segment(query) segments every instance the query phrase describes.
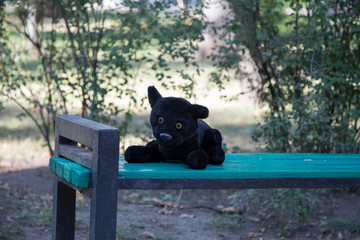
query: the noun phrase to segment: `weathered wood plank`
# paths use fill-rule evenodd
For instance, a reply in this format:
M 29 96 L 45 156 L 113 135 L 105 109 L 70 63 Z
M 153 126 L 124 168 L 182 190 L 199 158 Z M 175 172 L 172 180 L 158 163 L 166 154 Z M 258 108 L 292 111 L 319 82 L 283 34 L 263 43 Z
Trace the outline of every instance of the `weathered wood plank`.
M 254 189 L 259 188 L 263 189 L 270 188 L 345 188 L 343 187 L 353 188 L 360 187 L 360 178 L 326 178 L 317 177 L 313 178 L 204 178 L 206 179 L 198 178 L 181 178 L 183 179 L 176 178 L 118 178 L 118 188 L 121 189 Z
M 347 184 L 353 186 L 360 177 L 360 155 L 354 154 L 227 154 L 224 164 L 220 166 L 208 165 L 206 169 L 202 170 L 194 170 L 190 168 L 182 162 L 167 162 L 155 163 L 133 164 L 126 163 L 122 157 L 119 160 L 119 188 L 128 188 L 132 185 L 140 186 L 141 184 L 145 187 L 152 183 L 158 186 L 162 186 L 161 179 L 167 179 L 167 188 L 175 187 L 182 182 L 187 182 L 183 179 L 199 179 L 197 187 L 202 188 L 202 187 L 224 188 L 227 183 L 236 188 L 240 188 L 248 184 L 253 184 L 254 179 L 272 179 L 272 186 L 276 186 L 274 181 L 283 182 L 278 179 L 297 179 L 298 185 L 310 186 L 313 181 L 313 187 L 319 186 L 316 182 L 320 182 L 324 186 L 329 182 L 329 187 L 334 186 L 333 182 L 338 181 L 338 188 Z M 89 170 L 77 164 L 63 158 L 52 158 L 50 161 L 50 168 L 52 172 L 78 187 L 89 186 Z M 252 179 L 246 183 L 239 181 L 235 184 L 233 179 Z M 257 185 L 264 180 L 258 180 Z M 290 187 L 292 186 L 289 182 L 286 186 Z M 200 183 L 200 179 L 207 183 Z M 192 187 L 190 183 L 189 187 L 194 188 L 196 184 Z M 170 184 L 171 180 L 175 183 Z M 301 181 L 298 179 L 306 179 Z M 346 179 L 350 180 L 346 183 Z M 278 187 L 286 185 L 283 184 Z
M 58 153 L 60 156 L 64 156 L 83 165 L 88 168 L 91 168 L 92 164 L 92 158 L 93 154 L 92 151 L 90 151 L 84 148 L 80 147 L 76 145 L 67 145 L 59 144 L 58 149 Z
M 220 166 L 208 165 L 206 169 L 202 170 L 194 170 L 182 163 L 167 162 L 138 164 L 132 164 L 126 163 L 121 157 L 119 161 L 119 177 L 124 178 L 212 178 L 321 178 L 339 178 L 360 177 L 360 154 L 275 154 L 268 153 L 266 154 L 227 154 L 224 164 Z
M 91 170 L 88 169 L 78 164 L 66 159 L 59 157 L 53 157 L 55 158 L 50 158 L 50 164 L 49 162 L 50 170 L 51 172 L 77 187 L 82 188 L 89 188 L 90 186 L 90 178 Z
M 83 118 L 71 115 L 57 115 L 56 119 L 56 123 L 57 129 L 59 136 L 69 139 L 87 146 L 89 147 L 93 147 L 94 143 L 93 141 L 97 139 L 97 135 L 99 131 L 103 130 L 107 130 L 111 129 L 115 130 L 117 129 L 109 126 L 99 123 Z

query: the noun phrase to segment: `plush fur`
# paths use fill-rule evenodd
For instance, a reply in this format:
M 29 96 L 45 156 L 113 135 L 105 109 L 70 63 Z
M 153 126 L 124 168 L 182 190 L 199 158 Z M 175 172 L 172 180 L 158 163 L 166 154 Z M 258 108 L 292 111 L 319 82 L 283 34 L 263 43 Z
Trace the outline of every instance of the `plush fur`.
M 203 106 L 191 103 L 183 98 L 169 97 L 162 97 L 155 87 L 151 86 L 148 89 L 148 98 L 152 109 L 150 117 L 150 121 L 155 139 L 144 146 L 130 146 L 125 153 L 125 160 L 130 163 L 134 163 L 157 162 L 167 160 L 181 160 L 194 169 L 204 169 L 208 164 L 221 165 L 225 158 L 225 154 L 222 148 L 222 137 L 219 131 L 210 127 L 207 123 L 198 119 L 203 119 L 208 117 L 209 112 L 207 108 Z

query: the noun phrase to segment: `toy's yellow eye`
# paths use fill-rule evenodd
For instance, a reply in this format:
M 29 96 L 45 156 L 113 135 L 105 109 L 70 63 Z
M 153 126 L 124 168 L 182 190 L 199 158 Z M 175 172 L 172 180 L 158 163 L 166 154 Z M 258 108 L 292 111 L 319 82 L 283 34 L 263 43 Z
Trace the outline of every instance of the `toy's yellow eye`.
M 164 123 L 164 121 L 163 117 L 159 117 L 158 120 L 158 121 L 160 124 Z
M 176 127 L 177 129 L 181 129 L 182 128 L 182 124 L 180 123 L 176 123 Z

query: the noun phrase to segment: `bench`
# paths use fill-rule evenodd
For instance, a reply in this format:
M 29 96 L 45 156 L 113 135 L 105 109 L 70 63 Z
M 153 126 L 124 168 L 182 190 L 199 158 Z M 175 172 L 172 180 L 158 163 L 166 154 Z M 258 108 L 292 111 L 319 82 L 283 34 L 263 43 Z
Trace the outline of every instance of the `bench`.
M 284 153 L 227 154 L 223 166 L 208 165 L 205 170 L 193 170 L 183 163 L 171 162 L 136 164 L 126 163 L 123 158 L 119 156 L 119 129 L 78 117 L 69 115 L 56 116 L 56 123 L 55 156 L 50 159 L 50 169 L 54 176 L 52 239 L 61 240 L 69 240 L 74 239 L 75 219 L 75 194 L 77 190 L 90 199 L 90 226 L 89 239 L 103 240 L 116 238 L 117 189 L 223 189 L 268 188 L 338 188 L 347 187 L 351 188 L 360 187 L 360 154 L 318 154 Z

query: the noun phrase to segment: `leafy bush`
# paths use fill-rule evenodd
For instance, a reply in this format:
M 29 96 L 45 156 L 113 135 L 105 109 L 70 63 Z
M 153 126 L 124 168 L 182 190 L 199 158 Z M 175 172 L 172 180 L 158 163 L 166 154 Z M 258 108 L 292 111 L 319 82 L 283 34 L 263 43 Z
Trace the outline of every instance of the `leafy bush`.
M 1 58 L 4 74 L 2 78 L 0 94 L 20 106 L 24 114 L 32 119 L 42 134 L 52 155 L 51 137 L 53 133 L 55 115 L 74 113 L 90 119 L 119 126 L 121 133 L 125 136 L 133 112 L 141 106 L 143 100 L 135 90 L 135 86 L 143 81 L 143 76 L 147 75 L 162 82 L 165 87 L 180 88 L 191 96 L 195 76 L 185 73 L 186 69 L 180 70 L 176 73 L 185 80 L 175 82 L 168 66 L 168 60 L 182 62 L 189 66 L 195 46 L 194 41 L 202 38 L 201 31 L 205 26 L 201 20 L 202 5 L 198 5 L 183 12 L 169 11 L 173 4 L 169 1 L 126 1 L 112 9 L 105 8 L 100 1 L 54 1 L 8 1 L 9 5 L 5 17 L 6 24 L 1 25 L 6 31 L 7 38 L 5 38 L 7 49 L 6 58 Z M 124 116 L 122 122 L 118 121 L 118 116 Z
M 231 13 L 225 20 L 224 29 L 216 31 L 222 34 L 222 38 L 226 40 L 224 45 L 219 47 L 219 54 L 213 58 L 219 60 L 217 71 L 212 74 L 212 80 L 221 85 L 226 80 L 234 76 L 228 73 L 235 73 L 235 77 L 242 77 L 242 70 L 239 63 L 247 51 L 258 70 L 259 79 L 249 79 L 252 90 L 256 91 L 260 103 L 268 109 L 262 122 L 257 124 L 252 138 L 266 151 L 275 152 L 317 152 L 360 153 L 360 43 L 360 14 L 357 1 L 322 1 L 306 0 L 286 1 L 282 0 L 262 1 L 239 1 L 227 0 Z
M 251 90 L 256 92 L 260 104 L 267 110 L 261 121 L 254 126 L 253 139 L 264 152 L 309 152 L 360 153 L 360 31 L 360 14 L 357 1 L 274 0 L 268 1 L 247 1 L 227 0 L 223 7 L 229 7 L 229 14 L 225 17 L 223 26 L 213 29 L 219 34 L 224 43 L 217 47 L 218 54 L 212 56 L 216 63 L 216 70 L 211 74 L 212 81 L 222 87 L 224 82 L 236 78 L 240 79 L 247 77 Z M 285 225 L 283 236 L 304 225 L 308 217 L 312 215 L 317 205 L 317 199 L 311 195 L 311 191 L 304 189 L 275 189 L 273 190 L 246 190 L 236 192 L 232 197 L 234 205 L 239 205 L 249 214 L 256 214 L 266 219 L 275 219 Z M 258 74 L 257 78 L 247 76 L 239 63 L 243 60 L 247 60 L 248 55 Z
M 236 191 L 230 198 L 234 205 L 243 209 L 247 216 L 254 214 L 264 220 L 272 220 L 272 222 L 277 222 L 283 225 L 281 235 L 290 235 L 295 230 L 305 225 L 309 217 L 313 216 L 317 213 L 316 211 L 319 201 L 312 193 L 313 192 L 306 189 L 252 189 L 248 190 Z

